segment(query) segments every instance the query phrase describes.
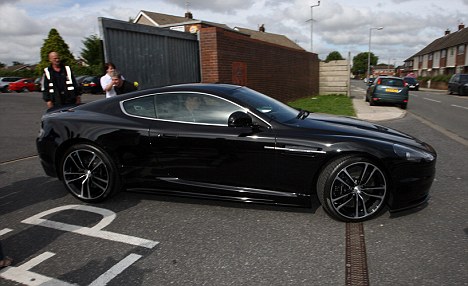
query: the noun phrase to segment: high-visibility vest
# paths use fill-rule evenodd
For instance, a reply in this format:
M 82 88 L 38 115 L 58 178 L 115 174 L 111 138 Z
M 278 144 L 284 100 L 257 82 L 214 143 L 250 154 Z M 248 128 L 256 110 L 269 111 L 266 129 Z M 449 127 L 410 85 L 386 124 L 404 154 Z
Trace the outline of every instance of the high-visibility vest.
M 67 90 L 74 90 L 74 88 L 72 78 L 71 70 L 69 66 L 65 66 L 66 74 L 67 72 L 66 82 Z M 49 93 L 54 93 L 54 85 L 52 81 L 51 80 L 51 76 L 49 71 L 47 66 L 47 68 L 44 68 L 44 71 L 45 75 L 49 81 L 49 89 Z

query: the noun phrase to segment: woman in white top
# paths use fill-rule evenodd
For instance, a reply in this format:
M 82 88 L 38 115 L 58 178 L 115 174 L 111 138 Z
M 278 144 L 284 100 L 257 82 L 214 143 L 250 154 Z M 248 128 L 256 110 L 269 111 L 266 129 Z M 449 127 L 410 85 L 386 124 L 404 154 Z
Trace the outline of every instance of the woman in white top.
M 112 79 L 110 75 L 116 68 L 116 67 L 113 63 L 109 62 L 105 64 L 105 66 L 106 74 L 100 78 L 100 81 L 102 88 L 106 93 L 106 98 L 108 98 L 117 95 L 114 89 Z

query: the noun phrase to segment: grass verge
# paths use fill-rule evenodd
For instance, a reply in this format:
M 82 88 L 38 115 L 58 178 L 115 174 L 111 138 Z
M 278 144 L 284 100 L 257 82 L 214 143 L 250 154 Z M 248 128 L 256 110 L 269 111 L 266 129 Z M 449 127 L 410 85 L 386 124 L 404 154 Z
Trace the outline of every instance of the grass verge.
M 345 95 L 335 94 L 330 95 L 324 95 L 312 96 L 305 98 L 300 99 L 289 102 L 287 104 L 297 109 L 302 109 L 310 111 L 316 113 L 324 113 L 337 115 L 352 116 L 356 116 L 356 114 L 353 106 L 352 99 Z

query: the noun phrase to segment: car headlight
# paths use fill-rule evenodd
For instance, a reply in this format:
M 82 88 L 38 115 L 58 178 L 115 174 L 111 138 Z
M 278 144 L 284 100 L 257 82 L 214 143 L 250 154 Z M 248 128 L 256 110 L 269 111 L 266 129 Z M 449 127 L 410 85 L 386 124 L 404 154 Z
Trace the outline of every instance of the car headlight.
M 434 160 L 435 159 L 434 155 L 430 153 L 420 149 L 417 149 L 405 146 L 398 144 L 394 144 L 393 147 L 395 154 L 396 154 L 401 158 L 403 158 L 409 161 L 425 161 L 429 162 Z

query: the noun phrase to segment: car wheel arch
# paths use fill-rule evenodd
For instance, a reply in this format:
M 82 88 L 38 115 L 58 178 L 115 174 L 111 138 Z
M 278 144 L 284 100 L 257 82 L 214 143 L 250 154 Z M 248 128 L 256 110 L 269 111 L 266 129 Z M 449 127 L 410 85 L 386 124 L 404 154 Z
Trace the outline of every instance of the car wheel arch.
M 387 168 L 385 163 L 377 157 L 365 152 L 346 152 L 329 158 L 321 167 L 317 172 L 314 180 L 315 184 L 314 189 L 314 194 L 318 199 L 325 211 L 331 215 L 334 219 L 353 222 L 362 221 L 383 213 L 384 209 L 388 208 L 389 203 L 393 197 L 393 186 L 392 177 Z M 334 211 L 330 211 L 329 203 L 324 198 L 324 194 L 328 191 L 325 189 L 319 191 L 319 185 L 326 186 L 329 179 L 327 175 L 332 175 L 335 171 L 329 170 L 332 166 L 334 170 L 338 170 L 342 164 L 346 164 L 351 160 L 355 160 L 358 159 L 362 159 L 362 161 L 366 161 L 377 167 L 377 168 L 383 175 L 385 179 L 386 192 L 385 195 L 384 200 L 380 205 L 377 211 L 369 216 L 356 219 L 345 218 L 343 217 L 340 218 L 338 213 L 333 214 Z
M 88 139 L 82 138 L 75 138 L 66 141 L 59 145 L 56 150 L 54 160 L 55 168 L 57 171 L 57 175 L 60 180 L 63 180 L 61 171 L 60 170 L 61 161 L 62 161 L 65 154 L 72 146 L 81 144 L 85 144 L 90 145 L 103 150 L 113 159 L 114 159 L 114 165 L 115 163 L 118 167 L 119 166 L 118 157 L 114 156 L 113 152 L 110 151 L 106 148 L 97 144 L 93 141 Z
M 85 202 L 90 203 L 101 202 L 111 197 L 117 193 L 122 189 L 122 179 L 118 171 L 118 165 L 112 156 L 103 148 L 88 140 L 74 141 L 74 144 L 69 144 L 67 148 L 63 148 L 63 152 L 59 159 L 59 168 L 58 172 L 65 186 L 70 193 L 77 198 Z

